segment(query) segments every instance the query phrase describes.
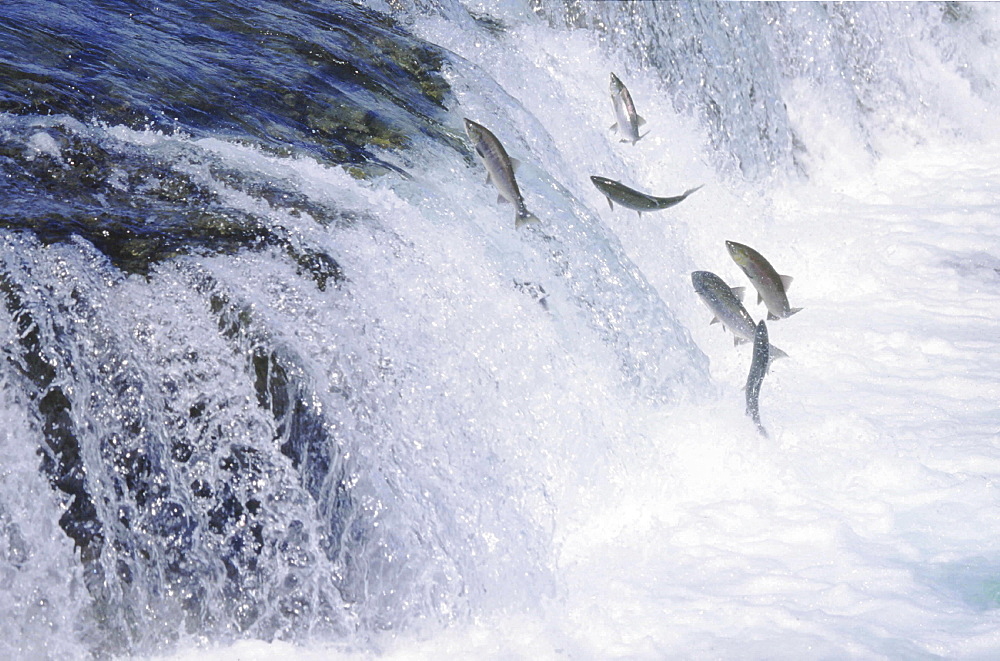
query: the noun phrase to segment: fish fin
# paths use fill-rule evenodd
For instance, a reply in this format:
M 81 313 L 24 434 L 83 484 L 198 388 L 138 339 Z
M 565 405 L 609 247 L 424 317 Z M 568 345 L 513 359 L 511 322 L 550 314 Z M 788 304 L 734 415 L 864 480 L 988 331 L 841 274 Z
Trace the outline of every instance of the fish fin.
M 705 185 L 703 184 L 696 187 L 689 189 L 682 194 L 682 197 L 685 198 L 695 192 L 702 188 Z
M 790 308 L 790 309 L 787 316 L 786 314 L 786 317 L 796 313 L 802 310 L 804 308 L 798 307 L 800 308 Z
M 768 367 L 770 367 L 770 363 L 774 360 L 781 358 L 788 357 L 787 353 L 778 348 L 773 345 L 769 345 L 769 358 Z
M 510 201 L 505 198 L 502 194 L 499 194 L 497 199 L 497 203 L 500 204 L 510 204 Z
M 758 306 L 761 302 L 763 302 L 763 298 L 761 294 L 758 291 L 757 302 Z
M 640 140 L 645 137 L 649 134 L 649 130 L 641 135 L 638 136 L 636 140 L 636 141 L 633 142 L 633 144 L 639 140 Z
M 516 173 L 521 164 L 519 160 L 514 158 L 510 158 L 509 160 L 511 165 L 512 171 Z
M 779 278 L 782 284 L 784 289 L 787 291 L 793 281 L 793 277 L 784 275 L 780 275 Z
M 515 227 L 519 228 L 524 225 L 530 223 L 537 223 L 541 220 L 522 206 L 518 211 L 515 218 Z
M 607 199 L 610 209 L 613 211 L 614 208 L 612 200 L 610 197 L 605 198 Z
M 638 115 L 636 115 L 637 122 L 636 126 L 643 126 L 646 122 L 646 120 L 642 117 Z
M 610 126 L 609 129 L 609 130 L 613 132 L 617 132 L 618 130 L 618 123 L 616 122 Z
M 711 321 L 710 320 L 709 325 L 714 325 L 712 324 L 720 323 L 720 319 L 719 321 L 718 317 L 713 317 Z
M 775 316 L 772 312 L 768 312 L 767 316 L 767 320 L 773 321 L 779 319 L 779 317 Z
M 640 220 L 642 216 L 642 212 L 637 210 L 638 217 Z
M 741 344 L 749 342 L 750 341 L 742 337 L 735 335 L 734 336 L 734 346 L 737 346 Z
M 734 287 L 730 289 L 736 297 L 742 302 L 745 296 L 745 287 Z
M 488 171 L 487 173 L 486 180 L 485 180 L 488 185 L 492 185 L 493 184 L 492 180 L 491 175 Z

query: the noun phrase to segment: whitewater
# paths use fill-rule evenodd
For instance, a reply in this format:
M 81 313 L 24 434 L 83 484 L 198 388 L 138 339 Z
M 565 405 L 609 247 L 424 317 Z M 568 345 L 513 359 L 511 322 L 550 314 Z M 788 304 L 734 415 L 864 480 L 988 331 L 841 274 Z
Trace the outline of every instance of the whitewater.
M 1000 239 L 1000 158 L 982 142 L 909 147 L 829 182 L 805 182 L 772 190 L 765 225 L 705 226 L 700 217 L 732 218 L 728 205 L 693 197 L 669 219 L 620 216 L 636 235 L 668 233 L 666 226 L 686 217 L 693 242 L 705 242 L 704 258 L 732 284 L 748 285 L 725 251 L 724 239 L 734 236 L 770 246 L 781 271 L 796 276 L 788 296 L 803 312 L 768 325 L 790 357 L 774 364 L 762 387 L 761 410 L 770 438 L 760 437 L 743 411 L 743 386 L 749 365 L 747 346 L 735 349 L 679 274 L 671 282 L 697 344 L 710 354 L 716 397 L 682 406 L 603 411 L 618 422 L 621 444 L 607 457 L 599 479 L 559 501 L 555 533 L 557 589 L 531 610 L 479 616 L 445 630 L 387 636 L 374 652 L 348 652 L 339 647 L 246 642 L 214 652 L 203 649 L 167 658 L 424 659 L 450 658 L 641 659 L 993 658 L 1000 650 L 1000 519 L 996 505 L 1000 486 L 997 327 Z M 742 200 L 746 214 L 764 213 L 754 200 Z M 763 305 L 747 306 L 756 319 L 764 313 Z
M 10 186 L 23 172 L 48 172 L 54 181 L 85 168 L 71 231 L 42 224 L 0 230 L 0 654 L 12 658 L 192 659 L 985 659 L 1000 656 L 1000 138 L 995 131 L 1000 13 L 988 5 L 444 2 L 305 3 L 312 15 L 273 3 L 230 7 L 262 33 L 329 45 L 313 20 L 335 7 L 352 26 L 375 30 L 378 51 L 412 67 L 437 62 L 448 93 L 416 75 L 425 98 L 401 84 L 386 96 L 365 75 L 315 48 L 300 68 L 274 64 L 274 76 L 303 81 L 334 59 L 350 100 L 377 108 L 357 120 L 374 137 L 343 156 L 310 116 L 314 145 L 270 106 L 241 125 L 223 108 L 184 116 L 180 100 L 142 99 L 145 122 L 128 122 L 129 110 L 0 111 L 0 193 L 11 211 L 54 218 L 71 197 L 42 203 L 44 184 Z M 793 281 L 787 296 L 798 314 L 768 323 L 770 341 L 789 355 L 773 363 L 760 390 L 763 437 L 744 412 L 750 344 L 735 345 L 691 287 L 691 272 L 707 270 L 747 290 L 746 307 L 755 321 L 767 314 L 724 242 L 751 245 Z M 488 127 L 519 162 L 517 180 L 527 208 L 541 220 L 516 229 L 462 128 L 463 117 Z M 613 208 L 589 180 L 606 176 L 651 195 L 674 196 L 704 185 L 675 208 L 641 214 Z M 648 132 L 634 146 L 611 132 L 613 71 L 629 89 Z M 161 203 L 222 240 L 188 249 L 177 244 L 199 234 L 156 224 Z M 165 243 L 87 223 L 112 207 Z M 198 12 L 154 15 L 149 26 L 179 25 L 198 35 Z M 178 59 L 196 39 L 168 41 Z M 382 127 L 408 126 L 406 141 Z M 407 51 L 418 40 L 439 52 Z
M 1000 304 L 1000 156 L 982 116 L 962 116 L 963 130 L 901 130 L 889 120 L 877 150 L 862 146 L 837 109 L 800 97 L 803 107 L 795 120 L 814 158 L 808 177 L 780 177 L 761 186 L 719 177 L 703 132 L 689 116 L 675 113 L 654 82 L 631 70 L 628 82 L 651 133 L 635 146 L 617 143 L 607 93 L 608 71 L 629 71 L 629 64 L 598 49 L 589 34 L 566 34 L 528 23 L 505 34 L 503 39 L 466 42 L 447 19 L 419 23 L 419 33 L 487 69 L 498 85 L 520 101 L 505 109 L 535 149 L 545 150 L 547 173 L 579 194 L 621 240 L 625 252 L 677 314 L 711 364 L 709 394 L 652 407 L 615 395 L 595 404 L 606 435 L 604 455 L 585 457 L 596 464 L 554 491 L 554 592 L 539 591 L 535 607 L 524 610 L 501 606 L 454 626 L 379 639 L 376 652 L 245 642 L 219 652 L 218 658 L 991 658 L 1000 652 L 1000 457 L 997 310 Z M 748 287 L 747 307 L 758 320 L 766 312 L 725 250 L 725 239 L 758 246 L 781 272 L 795 276 L 788 296 L 804 312 L 770 324 L 772 340 L 792 356 L 774 364 L 761 390 L 762 417 L 771 437 L 760 437 L 742 411 L 749 351 L 709 322 L 710 314 L 695 296 L 687 276 L 695 268 L 716 271 L 730 284 Z M 642 215 L 607 209 L 600 194 L 584 182 L 590 173 L 624 178 L 645 190 L 669 194 L 710 181 L 704 190 L 669 212 Z M 498 217 L 505 226 L 509 207 L 494 207 L 489 188 L 473 187 L 470 212 Z M 476 118 L 497 118 L 496 100 L 469 91 L 461 113 Z M 585 394 L 602 386 L 586 379 L 568 384 L 573 390 L 558 407 L 595 405 Z M 540 122 L 550 143 L 537 148 Z M 205 649 L 171 658 L 203 658 Z

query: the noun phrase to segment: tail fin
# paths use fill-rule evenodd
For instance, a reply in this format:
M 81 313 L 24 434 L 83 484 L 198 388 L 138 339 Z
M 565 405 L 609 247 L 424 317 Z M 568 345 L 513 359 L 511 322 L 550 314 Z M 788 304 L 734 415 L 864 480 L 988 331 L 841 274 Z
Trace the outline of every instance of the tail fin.
M 529 212 L 522 203 L 517 210 L 515 217 L 515 227 L 518 228 L 528 223 L 536 223 L 540 221 L 535 215 Z

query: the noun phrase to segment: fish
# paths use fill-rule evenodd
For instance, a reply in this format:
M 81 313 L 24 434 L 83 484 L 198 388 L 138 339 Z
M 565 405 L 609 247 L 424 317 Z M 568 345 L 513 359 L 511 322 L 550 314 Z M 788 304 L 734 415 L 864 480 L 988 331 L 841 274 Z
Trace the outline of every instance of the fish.
M 661 197 L 645 194 L 630 188 L 619 182 L 603 177 L 594 175 L 590 177 L 592 182 L 607 198 L 610 208 L 614 210 L 614 202 L 618 202 L 621 206 L 637 211 L 640 217 L 642 212 L 666 209 L 680 203 L 691 194 L 699 190 L 702 186 L 695 187 L 686 191 L 681 195 L 672 197 Z
M 792 277 L 779 275 L 767 260 L 757 251 L 745 245 L 731 241 L 725 241 L 729 253 L 738 266 L 742 269 L 758 292 L 758 304 L 763 301 L 768 309 L 767 320 L 775 320 L 785 318 L 799 311 L 803 308 L 791 308 L 786 293 L 792 281 Z
M 634 103 L 628 90 L 618 77 L 611 72 L 610 90 L 616 121 L 609 129 L 613 131 L 620 131 L 622 137 L 620 142 L 630 142 L 634 145 L 639 140 L 647 135 L 648 131 L 640 136 L 638 132 L 639 127 L 645 124 L 645 120 L 637 114 Z
M 487 183 L 492 183 L 499 192 L 498 202 L 509 202 L 515 206 L 515 227 L 520 227 L 527 223 L 539 222 L 538 218 L 527 210 L 514 176 L 517 161 L 509 157 L 499 140 L 485 127 L 467 118 L 464 119 L 466 131 L 487 171 Z
M 694 271 L 692 275 L 692 283 L 696 292 L 714 314 L 711 324 L 719 322 L 734 335 L 734 345 L 755 340 L 756 324 L 741 302 L 744 291 L 743 287 L 731 288 L 716 274 L 706 271 Z M 785 352 L 769 345 L 769 351 L 775 358 L 788 356 Z
M 757 325 L 755 331 L 751 366 L 745 387 L 746 403 L 746 413 L 754 422 L 758 430 L 763 436 L 767 437 L 767 433 L 760 420 L 759 405 L 759 393 L 762 381 L 768 370 L 770 362 L 769 339 L 765 321 L 761 320 Z

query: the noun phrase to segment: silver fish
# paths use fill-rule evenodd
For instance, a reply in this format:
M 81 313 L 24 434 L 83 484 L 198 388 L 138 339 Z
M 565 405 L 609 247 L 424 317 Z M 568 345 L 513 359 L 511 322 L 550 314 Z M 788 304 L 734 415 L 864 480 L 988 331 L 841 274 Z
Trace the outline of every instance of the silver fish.
M 743 288 L 730 288 L 723 280 L 713 273 L 705 271 L 692 272 L 692 282 L 696 292 L 714 314 L 711 323 L 721 322 L 734 336 L 734 345 L 754 340 L 756 330 L 754 321 L 741 303 Z M 772 346 L 768 349 L 775 358 L 787 356 L 786 352 Z
M 766 438 L 767 434 L 760 420 L 759 405 L 759 393 L 762 381 L 768 370 L 770 359 L 768 332 L 764 320 L 761 320 L 756 327 L 754 339 L 752 363 L 745 388 L 746 402 L 746 414 L 752 419 L 760 433 Z
M 519 227 L 529 222 L 538 222 L 538 218 L 527 210 L 515 179 L 514 172 L 517 162 L 509 157 L 499 140 L 486 127 L 465 118 L 466 131 L 488 173 L 487 182 L 493 184 L 499 192 L 498 202 L 509 202 L 515 205 L 515 227 Z
M 758 304 L 763 300 L 768 310 L 767 320 L 775 320 L 787 317 L 803 309 L 790 307 L 786 292 L 792 281 L 791 276 L 780 276 L 767 260 L 755 250 L 745 245 L 731 241 L 726 241 L 726 246 L 732 258 L 748 277 L 758 293 Z
M 616 122 L 609 128 L 614 131 L 619 131 L 622 137 L 620 142 L 630 142 L 634 145 L 638 140 L 646 136 L 648 132 L 640 136 L 638 132 L 639 127 L 645 124 L 645 120 L 637 114 L 631 95 L 625 86 L 615 74 L 611 72 L 610 89 Z
M 637 211 L 641 217 L 641 212 L 666 209 L 680 203 L 695 191 L 699 190 L 702 186 L 690 189 L 678 196 L 668 197 L 661 197 L 645 194 L 630 188 L 619 182 L 601 176 L 590 176 L 592 183 L 605 195 L 612 210 L 615 202 L 627 208 Z

